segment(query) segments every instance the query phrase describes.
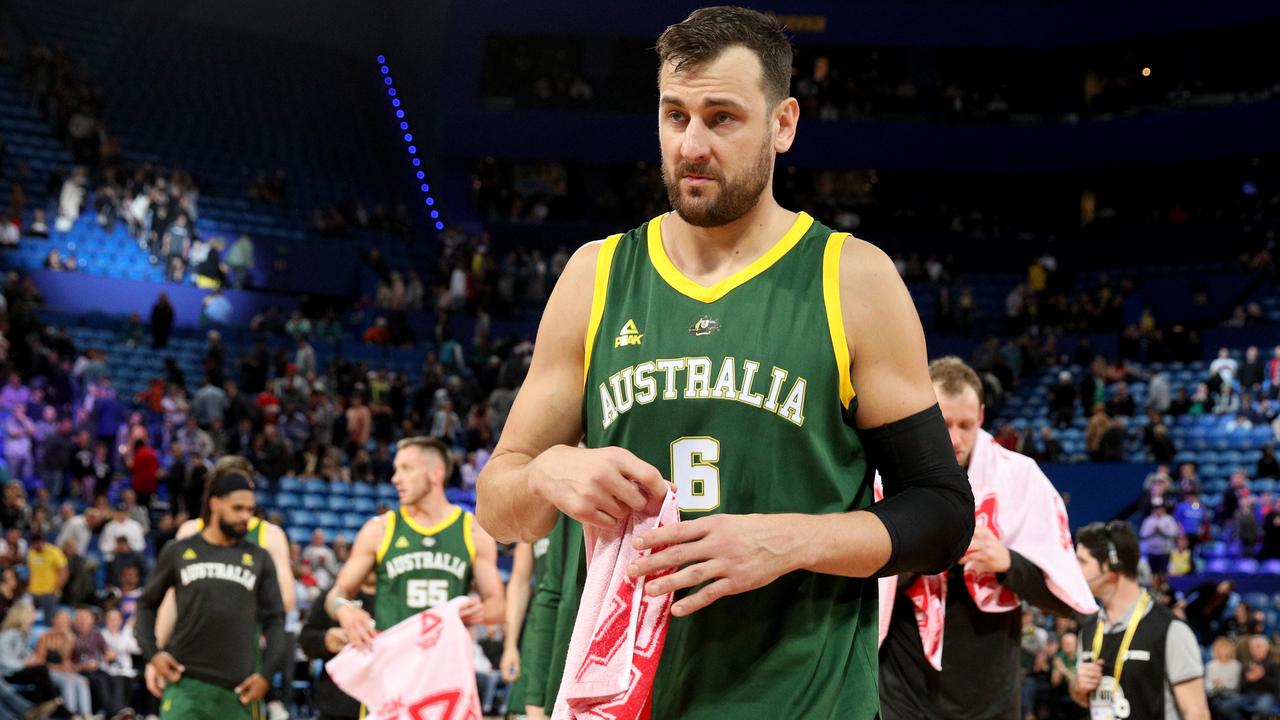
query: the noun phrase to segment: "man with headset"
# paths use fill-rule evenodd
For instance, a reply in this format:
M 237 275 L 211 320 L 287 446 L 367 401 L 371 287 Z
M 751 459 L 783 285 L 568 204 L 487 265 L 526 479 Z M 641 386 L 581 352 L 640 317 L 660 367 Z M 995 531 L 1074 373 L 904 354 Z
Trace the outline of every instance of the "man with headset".
M 1123 521 L 1089 524 L 1077 532 L 1077 556 L 1081 569 L 1102 609 L 1082 623 L 1076 675 L 1070 680 L 1070 694 L 1077 703 L 1089 709 L 1092 720 L 1208 720 L 1210 716 L 1203 681 L 1204 670 L 1200 650 L 1191 629 L 1151 597 L 1136 581 L 1140 553 L 1138 537 L 1129 523 Z

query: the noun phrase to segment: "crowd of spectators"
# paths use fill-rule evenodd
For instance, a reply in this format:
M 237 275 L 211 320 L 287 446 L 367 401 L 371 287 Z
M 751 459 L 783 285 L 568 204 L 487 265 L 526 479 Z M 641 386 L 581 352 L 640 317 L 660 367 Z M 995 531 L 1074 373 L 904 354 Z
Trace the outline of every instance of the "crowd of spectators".
M 1067 48 L 1052 51 L 1017 49 L 887 47 L 820 44 L 805 44 L 796 56 L 791 93 L 799 100 L 803 116 L 828 121 L 900 119 L 974 123 L 1074 122 L 1081 118 L 1132 114 L 1145 111 L 1210 107 L 1264 101 L 1274 96 L 1273 78 L 1266 73 L 1267 36 L 1276 29 L 1263 23 L 1260 27 L 1204 31 L 1087 49 Z M 634 88 L 634 82 L 653 82 L 656 59 L 650 45 L 621 38 L 610 41 L 607 52 L 579 37 L 495 36 L 486 47 L 479 89 L 482 100 L 492 109 L 532 109 L 646 111 L 652 96 L 635 92 L 610 92 L 613 87 Z M 1212 49 L 1208 56 L 1188 48 Z
M 209 332 L 202 377 L 192 384 L 171 361 L 169 373 L 133 398 L 121 397 L 114 388 L 101 350 L 75 347 L 66 332 L 38 323 L 39 298 L 31 286 L 15 276 L 6 283 L 7 329 L 33 341 L 23 353 L 8 356 L 0 397 L 5 461 L 0 476 L 4 499 L 0 503 L 0 564 L 17 570 L 0 581 L 0 616 L 26 592 L 52 642 L 73 645 L 90 631 L 127 637 L 138 592 L 157 550 L 196 508 L 213 460 L 229 452 L 250 458 L 269 488 L 287 474 L 317 482 L 385 483 L 391 475 L 394 441 L 409 435 L 434 435 L 454 448 L 458 467 L 451 484 L 472 488 L 504 422 L 530 358 L 531 346 L 492 343 L 483 362 L 470 362 L 459 344 L 446 339 L 425 358 L 419 378 L 340 360 L 322 368 L 309 339 L 317 327 L 299 312 L 278 328 L 295 340 L 292 351 L 269 351 L 265 341 L 274 329 L 262 328 L 263 339 L 241 358 L 229 358 L 217 332 Z M 71 710 L 113 713 L 132 701 L 142 711 L 147 703 L 132 682 L 126 690 L 95 670 L 127 656 L 124 650 L 49 661 L 42 654 L 48 643 L 31 635 L 19 664 L 47 666 L 51 697 L 61 697 Z M 329 584 L 349 548 L 341 539 L 294 548 L 297 578 L 307 597 L 316 598 Z M 151 347 L 163 353 L 172 331 L 172 319 L 162 299 L 150 318 Z M 3 627 L 31 632 L 32 617 L 17 615 Z M 147 329 L 136 317 L 130 321 L 144 336 L 132 338 L 141 352 Z M 49 563 L 54 582 L 36 563 Z M 26 689 L 33 683 L 10 678 Z

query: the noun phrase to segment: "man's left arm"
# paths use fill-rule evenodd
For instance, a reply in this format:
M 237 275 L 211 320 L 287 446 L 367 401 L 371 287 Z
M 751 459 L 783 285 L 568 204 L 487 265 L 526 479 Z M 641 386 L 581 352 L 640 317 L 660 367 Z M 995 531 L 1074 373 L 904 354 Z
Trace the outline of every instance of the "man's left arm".
M 1049 589 L 1045 580 L 1044 573 L 1038 566 L 1015 551 L 1009 550 L 1009 565 L 1007 571 L 996 573 L 997 581 L 1022 599 L 1041 609 L 1061 617 L 1071 617 L 1075 611 Z
M 1176 620 L 1170 624 L 1166 637 L 1165 660 L 1165 674 L 1181 717 L 1185 720 L 1209 720 L 1210 716 L 1204 682 L 1204 668 L 1199 646 L 1191 629 L 1184 622 Z
M 263 521 L 262 531 L 265 535 L 265 548 L 271 556 L 283 606 L 285 613 L 293 610 L 296 605 L 296 591 L 290 556 L 289 542 L 284 532 L 280 527 Z
M 845 387 L 850 397 L 857 389 L 856 422 L 870 462 L 881 472 L 887 499 L 865 510 L 823 515 L 788 514 L 714 515 L 659 528 L 635 539 L 635 548 L 668 547 L 637 560 L 628 571 L 634 577 L 669 568 L 683 568 L 646 584 L 645 592 L 654 596 L 707 583 L 705 587 L 672 605 L 672 614 L 683 617 L 723 597 L 766 586 L 782 575 L 799 569 L 851 577 L 941 572 L 954 563 L 968 546 L 974 527 L 973 493 L 956 459 L 929 375 L 924 337 L 911 297 L 888 256 L 863 241 L 850 239 L 827 252 L 824 289 L 833 307 L 831 325 L 844 333 L 844 349 L 833 339 L 839 367 L 847 357 L 852 367 Z
M 473 564 L 473 583 L 481 598 L 479 603 L 474 602 L 462 610 L 462 619 L 467 625 L 476 624 L 492 625 L 503 622 L 505 613 L 505 597 L 503 585 L 496 563 L 497 551 L 496 542 L 478 523 L 472 522 L 471 527 L 475 553 Z
M 260 571 L 257 591 L 258 611 L 259 620 L 265 640 L 260 674 L 270 682 L 275 673 L 284 669 L 287 658 L 284 635 L 285 610 L 281 596 L 279 583 L 273 563 L 265 563 Z

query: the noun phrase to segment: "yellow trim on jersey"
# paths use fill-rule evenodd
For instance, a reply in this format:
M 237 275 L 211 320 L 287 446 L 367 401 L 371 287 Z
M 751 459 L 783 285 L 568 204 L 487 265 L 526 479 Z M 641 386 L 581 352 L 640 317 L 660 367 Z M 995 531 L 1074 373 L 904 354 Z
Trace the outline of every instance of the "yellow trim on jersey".
M 464 539 L 469 555 L 471 562 L 475 561 L 476 552 L 473 533 L 474 516 L 469 512 L 464 512 L 463 519 L 463 529 Z
M 806 213 L 800 212 L 790 229 L 765 253 L 750 264 L 726 278 L 709 287 L 701 285 L 687 278 L 670 260 L 663 244 L 661 230 L 662 215 L 650 221 L 648 228 L 648 248 L 650 260 L 659 274 L 673 289 L 690 298 L 705 303 L 712 303 L 722 298 L 734 289 L 744 284 L 765 271 L 779 260 L 794 247 L 810 228 L 815 220 Z
M 270 522 L 264 521 L 256 517 L 252 517 L 247 526 L 247 532 L 252 532 L 261 525 L 263 526 L 262 530 L 258 535 L 258 545 L 263 548 L 267 548 L 267 543 L 266 530 L 271 526 Z M 205 526 L 203 518 L 197 518 L 197 532 L 202 532 Z
M 396 512 L 392 511 L 388 511 L 385 515 L 386 521 L 386 527 L 384 532 L 384 536 L 376 553 L 376 561 L 381 562 L 385 554 L 390 547 L 395 532 Z
M 847 233 L 832 233 L 827 240 L 824 252 L 822 273 L 824 302 L 829 330 L 838 372 L 840 402 L 844 408 L 848 409 L 855 394 L 850 375 L 851 359 L 844 324 L 840 293 L 840 260 L 844 241 L 851 236 Z
M 253 531 L 261 526 L 258 535 L 258 545 L 263 548 L 267 548 L 267 532 L 271 524 L 256 517 L 251 519 L 248 525 L 248 531 Z
M 606 238 L 600 248 L 596 261 L 591 308 L 585 342 L 583 373 L 583 383 L 585 387 L 590 366 L 594 341 L 602 320 L 612 261 L 618 244 L 623 235 L 615 234 Z
M 400 516 L 408 527 L 422 535 L 434 535 L 447 528 L 457 521 L 459 517 L 463 512 L 462 508 L 454 505 L 452 512 L 443 520 L 439 523 L 429 528 L 425 528 L 413 519 L 409 513 L 401 506 L 399 509 Z

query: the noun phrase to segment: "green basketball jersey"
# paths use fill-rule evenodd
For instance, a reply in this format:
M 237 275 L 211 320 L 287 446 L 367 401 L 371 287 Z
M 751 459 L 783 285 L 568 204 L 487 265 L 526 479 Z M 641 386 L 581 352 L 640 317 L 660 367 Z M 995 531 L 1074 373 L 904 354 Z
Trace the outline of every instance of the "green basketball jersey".
M 682 519 L 691 520 L 712 513 L 841 513 L 865 507 L 872 502 L 871 475 L 852 419 L 856 406 L 839 297 L 839 258 L 846 235 L 834 232 L 802 212 L 788 232 L 756 262 L 709 288 L 690 281 L 668 260 L 658 218 L 625 234 L 608 238 L 600 249 L 585 354 L 584 420 L 588 447 L 621 446 L 657 467 L 676 487 Z M 672 620 L 653 693 L 653 717 L 695 720 L 702 718 L 873 718 L 878 714 L 875 581 L 798 571 L 782 577 L 764 588 L 722 599 L 691 616 Z M 586 569 L 579 560 L 575 580 L 580 592 Z
M 432 528 L 423 528 L 402 507 L 386 514 L 387 527 L 377 555 L 376 571 L 377 575 L 374 616 L 379 629 L 386 630 L 403 620 L 424 610 L 443 605 L 451 599 L 468 593 L 472 583 L 472 571 L 475 553 L 472 529 L 474 521 L 472 514 L 455 506 L 446 519 Z

